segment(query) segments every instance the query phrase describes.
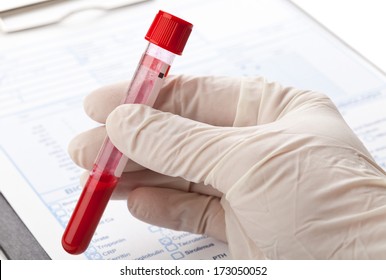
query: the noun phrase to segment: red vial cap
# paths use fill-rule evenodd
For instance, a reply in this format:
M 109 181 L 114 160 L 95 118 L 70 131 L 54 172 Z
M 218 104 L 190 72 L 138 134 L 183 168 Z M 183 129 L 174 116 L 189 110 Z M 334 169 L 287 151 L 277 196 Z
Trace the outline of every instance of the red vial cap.
M 165 12 L 160 10 L 156 16 L 145 37 L 145 39 L 152 43 L 161 47 L 171 52 L 176 54 L 181 55 L 187 41 L 194 25 L 184 20 Z

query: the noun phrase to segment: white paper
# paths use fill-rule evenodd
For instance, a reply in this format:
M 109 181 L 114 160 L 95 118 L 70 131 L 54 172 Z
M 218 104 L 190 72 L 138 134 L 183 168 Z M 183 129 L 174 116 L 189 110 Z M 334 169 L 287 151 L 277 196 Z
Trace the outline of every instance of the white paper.
M 64 24 L 44 30 L 0 38 L 3 43 L 0 47 L 0 150 L 1 191 L 49 255 L 55 259 L 222 259 L 230 257 L 226 245 L 211 238 L 163 229 L 137 221 L 128 214 L 125 201 L 110 201 L 88 251 L 80 256 L 70 256 L 61 247 L 60 238 L 80 193 L 79 178 L 82 171 L 72 163 L 66 151 L 70 139 L 80 132 L 97 125 L 86 117 L 82 108 L 82 98 L 99 86 L 130 78 L 147 43 L 143 38 L 156 12 L 160 9 L 170 12 L 193 23 L 194 29 L 183 55 L 176 58 L 170 74 L 225 75 L 262 75 L 286 85 L 322 91 L 330 96 L 340 107 L 345 117 L 381 165 L 385 167 L 386 159 L 386 114 L 380 104 L 386 97 L 386 78 L 379 73 L 340 42 L 294 8 L 286 1 L 277 0 L 221 1 L 190 0 L 186 1 L 152 1 L 146 4 L 118 11 L 90 21 L 87 25 L 74 26 Z M 366 126 L 372 126 L 371 131 L 366 130 Z

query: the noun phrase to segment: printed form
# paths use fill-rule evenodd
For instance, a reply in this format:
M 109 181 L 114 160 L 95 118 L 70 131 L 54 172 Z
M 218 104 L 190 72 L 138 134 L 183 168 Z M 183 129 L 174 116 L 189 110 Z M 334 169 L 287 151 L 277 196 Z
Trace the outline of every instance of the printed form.
M 112 200 L 109 204 L 87 251 L 79 256 L 68 255 L 61 247 L 61 237 L 80 194 L 79 176 L 83 171 L 72 162 L 67 153 L 67 145 L 75 135 L 98 124 L 88 119 L 82 109 L 82 100 L 91 91 L 103 85 L 130 79 L 146 42 L 143 38 L 149 23 L 159 9 L 165 10 L 188 20 L 194 24 L 193 32 L 182 57 L 176 57 L 171 74 L 250 76 L 261 75 L 286 85 L 322 91 L 333 99 L 350 125 L 361 139 L 381 166 L 386 168 L 386 113 L 382 106 L 386 101 L 386 77 L 342 43 L 284 0 L 212 1 L 199 0 L 174 1 L 155 1 L 110 13 L 76 26 L 68 23 L 42 30 L 0 37 L 0 117 L 0 190 L 51 258 L 56 259 L 225 259 L 230 257 L 226 244 L 209 237 L 170 230 L 143 223 L 131 217 L 126 207 L 126 201 Z M 230 15 L 237 16 L 237 20 L 229 21 Z M 216 13 L 216 21 L 211 20 L 212 13 Z

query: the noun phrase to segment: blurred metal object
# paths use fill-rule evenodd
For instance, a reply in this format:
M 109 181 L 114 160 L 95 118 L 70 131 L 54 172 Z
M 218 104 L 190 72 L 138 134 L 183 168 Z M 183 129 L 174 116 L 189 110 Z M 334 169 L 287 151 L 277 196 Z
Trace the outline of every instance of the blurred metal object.
M 134 5 L 148 0 L 112 0 L 108 1 L 96 0 L 47 0 L 33 3 L 0 11 L 0 30 L 4 33 L 11 33 L 29 30 L 44 27 L 62 22 L 75 14 L 87 11 L 99 11 L 106 12 Z

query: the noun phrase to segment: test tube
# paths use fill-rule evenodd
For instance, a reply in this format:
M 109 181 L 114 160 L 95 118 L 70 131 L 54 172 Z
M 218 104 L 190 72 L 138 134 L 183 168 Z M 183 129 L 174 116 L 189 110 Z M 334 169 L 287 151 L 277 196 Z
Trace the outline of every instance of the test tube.
M 117 184 L 125 166 L 128 160 L 112 143 L 107 136 L 97 157 L 92 169 L 75 208 L 64 232 L 62 239 L 62 246 L 69 254 L 78 254 L 82 253 L 87 249 L 105 209 L 113 191 Z M 148 45 L 139 63 L 131 82 L 126 95 L 121 103 L 138 103 L 153 106 L 176 54 L 181 55 L 187 41 L 192 30 L 193 25 L 186 21 L 163 11 L 159 11 L 155 18 L 146 35 L 145 39 L 149 41 Z

